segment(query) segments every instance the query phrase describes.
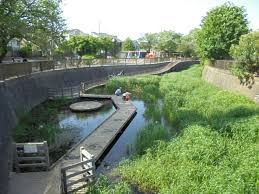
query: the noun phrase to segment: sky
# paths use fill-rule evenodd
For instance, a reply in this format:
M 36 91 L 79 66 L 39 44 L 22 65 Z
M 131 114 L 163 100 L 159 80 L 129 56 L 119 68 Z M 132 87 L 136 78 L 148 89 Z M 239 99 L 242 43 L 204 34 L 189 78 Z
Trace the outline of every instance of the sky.
M 146 33 L 150 33 L 159 32 L 167 30 L 171 30 L 183 34 L 187 34 L 192 29 L 200 26 L 202 18 L 204 17 L 209 10 L 228 1 L 233 3 L 236 5 L 245 7 L 250 28 L 254 30 L 259 29 L 259 0 L 180 0 L 104 0 L 63 0 L 62 6 L 63 16 L 66 20 L 69 29 L 79 29 L 85 33 L 96 32 L 100 32 L 118 36 L 122 41 L 128 37 L 135 39 L 139 38 Z

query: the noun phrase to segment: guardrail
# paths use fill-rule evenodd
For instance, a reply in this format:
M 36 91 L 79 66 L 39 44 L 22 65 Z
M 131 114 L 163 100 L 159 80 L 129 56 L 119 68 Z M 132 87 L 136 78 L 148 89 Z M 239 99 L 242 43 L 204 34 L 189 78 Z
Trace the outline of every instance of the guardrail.
M 94 156 L 87 152 L 84 147 L 80 147 L 80 158 L 81 162 L 74 164 L 61 168 L 61 179 L 62 193 L 67 194 L 67 193 L 71 193 L 79 190 L 87 186 L 94 181 L 95 175 L 95 161 Z
M 48 148 L 47 141 L 43 141 L 45 142 L 29 143 L 16 143 L 14 144 L 15 150 L 14 149 L 15 160 L 15 169 L 17 173 L 21 171 L 21 169 L 27 168 L 38 167 L 44 167 L 47 171 L 49 167 L 49 153 Z
M 79 86 L 72 86 L 74 87 L 69 87 L 53 88 L 48 88 L 48 97 L 49 99 L 64 98 L 64 97 L 67 98 L 79 98 L 80 96 L 81 87 Z
M 28 75 L 39 72 L 57 70 L 64 69 L 77 68 L 90 67 L 101 66 L 110 65 L 108 66 L 115 65 L 145 65 L 152 64 L 156 63 L 169 62 L 173 60 L 172 58 L 159 58 L 145 59 L 147 58 L 141 59 L 130 59 L 125 58 L 121 59 L 95 59 L 91 60 L 75 59 L 66 59 L 47 61 L 21 62 L 23 63 L 4 63 L 0 64 L 0 80 L 5 80 L 14 77 L 18 77 L 26 75 Z

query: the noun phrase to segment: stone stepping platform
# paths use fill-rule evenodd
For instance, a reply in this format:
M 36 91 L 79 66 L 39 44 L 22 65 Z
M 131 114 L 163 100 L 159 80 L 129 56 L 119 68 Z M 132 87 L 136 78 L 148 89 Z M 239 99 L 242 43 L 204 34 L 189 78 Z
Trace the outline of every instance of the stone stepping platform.
M 70 105 L 70 109 L 75 112 L 83 112 L 92 111 L 100 109 L 103 105 L 102 103 L 94 101 L 82 101 L 84 102 L 80 102 L 74 103 Z

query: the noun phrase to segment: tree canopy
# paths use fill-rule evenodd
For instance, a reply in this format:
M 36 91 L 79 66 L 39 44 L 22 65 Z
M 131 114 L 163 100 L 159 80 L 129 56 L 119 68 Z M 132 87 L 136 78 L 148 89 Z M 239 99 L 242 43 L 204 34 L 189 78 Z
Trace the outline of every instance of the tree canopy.
M 25 39 L 32 42 L 37 45 L 43 50 L 49 51 L 51 49 L 59 42 L 62 36 L 65 26 L 64 20 L 61 18 L 60 0 L 2 0 L 0 3 L 0 27 L 1 25 L 0 34 L 0 60 L 4 57 L 7 51 L 7 45 L 10 40 L 14 38 Z
M 180 41 L 181 34 L 177 33 L 173 31 L 164 31 L 159 33 L 158 44 L 158 46 L 157 46 L 159 50 L 164 52 L 170 55 L 170 53 L 176 52 L 177 50 L 178 45 Z
M 158 44 L 158 33 L 147 33 L 137 41 L 141 42 L 140 43 L 140 48 L 146 50 L 148 52 L 152 51 L 151 50 L 156 48 Z
M 178 46 L 177 51 L 182 53 L 184 56 L 189 57 L 197 56 L 197 42 L 196 40 L 200 29 L 196 28 L 196 29 L 191 30 L 189 34 L 186 35 L 181 37 Z
M 251 78 L 253 79 L 253 74 L 254 74 L 258 73 L 259 67 L 259 32 L 251 32 L 251 33 L 241 36 L 240 40 L 238 45 L 232 45 L 230 52 L 231 56 L 235 59 L 235 63 L 232 70 L 234 74 L 240 77 L 241 78 L 245 78 L 246 82 L 247 81 Z
M 118 47 L 118 43 L 114 40 L 112 36 L 106 35 L 104 35 L 97 37 L 90 35 L 83 35 L 79 36 L 74 36 L 68 40 L 66 40 L 61 44 L 57 50 L 57 52 L 64 55 L 69 56 L 71 55 L 71 52 L 77 54 L 81 56 L 86 55 L 91 55 L 100 57 L 101 56 L 105 58 L 106 58 L 109 52 L 111 55 L 115 55 L 117 51 L 118 52 L 119 48 Z
M 135 46 L 133 40 L 132 40 L 129 38 L 128 38 L 123 42 L 122 46 L 122 50 L 127 51 L 134 51 L 135 50 Z
M 222 5 L 215 8 L 208 12 L 206 16 L 202 19 L 201 30 L 197 39 L 199 56 L 203 59 L 229 59 L 229 50 L 232 44 L 237 44 L 241 35 L 248 33 L 249 29 L 248 28 L 248 22 L 246 16 L 245 8 L 236 6 L 230 3 L 226 3 Z

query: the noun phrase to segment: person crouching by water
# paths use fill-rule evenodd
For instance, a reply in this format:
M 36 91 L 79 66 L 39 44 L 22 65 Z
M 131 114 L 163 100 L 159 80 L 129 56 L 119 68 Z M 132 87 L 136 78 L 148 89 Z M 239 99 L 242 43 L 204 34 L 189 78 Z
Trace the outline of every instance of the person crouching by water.
M 115 91 L 115 95 L 118 96 L 120 96 L 122 93 L 122 89 L 121 91 L 122 88 L 121 87 L 119 88 Z
M 122 96 L 123 100 L 127 101 L 131 99 L 130 98 L 131 93 L 127 92 L 123 93 Z

